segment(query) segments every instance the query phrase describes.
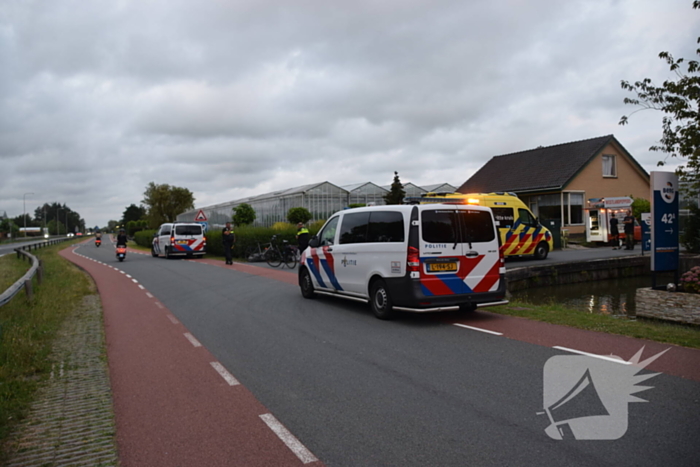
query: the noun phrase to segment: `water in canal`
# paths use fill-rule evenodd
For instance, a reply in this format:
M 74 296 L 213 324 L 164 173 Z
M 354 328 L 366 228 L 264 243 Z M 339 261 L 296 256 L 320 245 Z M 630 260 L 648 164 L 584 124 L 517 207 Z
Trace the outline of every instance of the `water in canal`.
M 635 298 L 636 288 L 651 287 L 651 276 L 639 276 L 573 284 L 532 288 L 512 293 L 512 298 L 535 304 L 557 303 L 583 312 L 635 317 Z M 658 285 L 673 281 L 673 276 L 664 276 L 658 275 L 657 280 Z

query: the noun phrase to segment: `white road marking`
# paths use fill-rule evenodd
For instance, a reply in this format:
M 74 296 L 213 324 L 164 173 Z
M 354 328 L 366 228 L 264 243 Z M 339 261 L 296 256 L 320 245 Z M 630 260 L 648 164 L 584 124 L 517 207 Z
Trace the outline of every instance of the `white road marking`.
M 227 383 L 231 386 L 240 385 L 239 381 L 228 372 L 223 366 L 223 365 L 218 362 L 210 362 L 211 366 L 220 374 Z
M 143 290 L 145 290 L 145 287 L 143 285 L 139 284 L 138 283 L 138 287 Z
M 189 333 L 185 333 L 184 336 L 191 342 L 194 347 L 201 347 L 201 343 L 193 336 Z
M 126 274 L 126 277 L 131 278 L 132 278 L 132 276 L 128 274 Z
M 452 323 L 456 326 L 467 328 L 473 330 L 491 334 L 496 335 L 503 335 L 502 333 L 484 329 L 470 326 L 462 324 L 456 323 Z
M 157 306 L 162 309 L 165 307 L 159 302 L 155 302 L 156 306 Z
M 123 271 L 119 270 L 120 273 L 123 274 L 127 274 Z
M 151 293 L 147 292 L 146 291 L 146 295 L 150 298 L 154 298 L 154 297 Z
M 168 319 L 174 324 L 179 324 L 179 321 L 171 314 L 167 314 Z
M 137 283 L 139 282 L 137 280 L 132 278 L 132 282 Z
M 259 415 L 259 416 L 268 426 L 287 446 L 304 464 L 318 461 L 318 459 L 270 413 Z
M 616 358 L 611 356 L 607 356 L 599 355 L 577 350 L 559 346 L 553 346 L 552 348 L 569 352 L 573 353 L 587 356 L 604 360 L 622 364 L 629 365 L 631 364 L 631 362 Z

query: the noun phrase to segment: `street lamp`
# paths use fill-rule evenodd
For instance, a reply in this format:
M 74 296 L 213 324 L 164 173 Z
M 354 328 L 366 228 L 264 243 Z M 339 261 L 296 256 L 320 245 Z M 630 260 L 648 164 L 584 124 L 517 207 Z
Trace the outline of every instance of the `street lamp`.
M 35 193 L 24 193 L 23 198 L 23 208 L 24 228 L 24 236 L 26 239 L 26 195 L 32 195 Z

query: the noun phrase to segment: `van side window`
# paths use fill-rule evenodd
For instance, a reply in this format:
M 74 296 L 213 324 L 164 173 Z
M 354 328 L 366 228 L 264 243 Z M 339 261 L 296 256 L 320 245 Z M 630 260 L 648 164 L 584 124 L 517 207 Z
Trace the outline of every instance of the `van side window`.
M 463 241 L 468 242 L 489 242 L 495 239 L 495 231 L 493 222 L 490 213 L 483 211 L 460 211 L 461 227 L 464 236 Z
M 405 236 L 403 215 L 401 212 L 387 211 L 374 211 L 370 213 L 368 231 L 368 242 L 404 242 Z
M 367 240 L 367 234 L 370 214 L 367 212 L 360 212 L 362 213 L 345 214 L 341 225 L 339 241 L 340 244 L 365 243 Z
M 492 210 L 495 219 L 499 224 L 499 228 L 508 228 L 512 227 L 514 220 L 513 208 L 499 208 L 493 207 Z
M 335 240 L 335 235 L 339 217 L 337 216 L 329 220 L 318 237 L 320 241 L 319 246 L 329 246 L 334 244 Z
M 161 231 L 160 235 L 164 236 L 166 235 L 170 235 L 171 231 L 171 230 L 170 226 L 163 226 Z
M 422 214 L 422 237 L 424 241 L 431 243 L 456 243 L 459 229 L 457 217 L 455 211 L 424 210 Z
M 520 223 L 521 222 L 526 225 L 536 225 L 536 223 L 535 219 L 528 210 L 521 208 L 518 209 Z

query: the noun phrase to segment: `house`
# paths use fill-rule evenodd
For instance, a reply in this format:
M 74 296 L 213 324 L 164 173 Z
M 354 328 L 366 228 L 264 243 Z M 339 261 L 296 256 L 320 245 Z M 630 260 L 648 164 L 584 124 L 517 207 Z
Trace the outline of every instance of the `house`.
M 542 221 L 551 220 L 560 222 L 572 235 L 583 234 L 585 230 L 585 208 L 587 199 L 630 196 L 637 198 L 650 199 L 650 176 L 612 134 L 591 139 L 538 148 L 494 157 L 457 189 L 461 193 L 488 192 L 512 192 L 518 195 Z

